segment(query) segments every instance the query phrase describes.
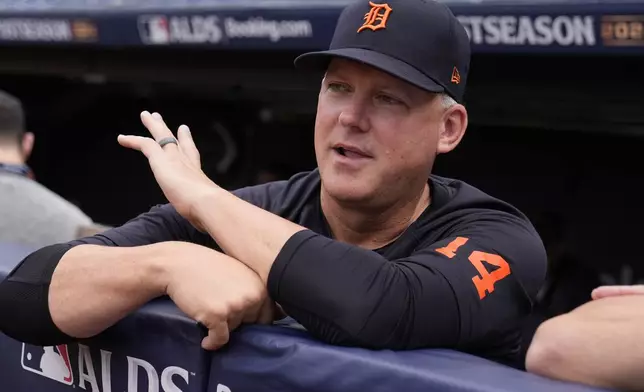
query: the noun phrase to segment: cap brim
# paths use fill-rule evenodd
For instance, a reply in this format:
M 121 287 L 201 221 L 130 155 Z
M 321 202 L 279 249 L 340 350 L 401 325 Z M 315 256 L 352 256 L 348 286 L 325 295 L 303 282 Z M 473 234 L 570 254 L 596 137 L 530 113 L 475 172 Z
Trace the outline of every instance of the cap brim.
M 368 65 L 399 78 L 408 82 L 422 89 L 430 92 L 439 93 L 444 92 L 445 88 L 432 79 L 408 64 L 393 57 L 381 53 L 366 49 L 358 48 L 343 48 L 331 50 L 305 53 L 295 59 L 295 66 L 300 69 L 306 69 L 324 71 L 327 67 L 332 58 L 336 57 L 354 60 Z

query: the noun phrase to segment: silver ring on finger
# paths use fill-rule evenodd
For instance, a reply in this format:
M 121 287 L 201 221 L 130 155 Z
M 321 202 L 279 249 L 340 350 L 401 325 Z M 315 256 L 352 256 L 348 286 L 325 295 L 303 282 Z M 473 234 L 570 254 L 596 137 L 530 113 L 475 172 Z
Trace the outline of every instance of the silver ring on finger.
M 178 145 L 178 141 L 173 137 L 167 137 L 158 141 L 158 143 L 162 148 L 166 145 L 169 144 L 174 144 Z

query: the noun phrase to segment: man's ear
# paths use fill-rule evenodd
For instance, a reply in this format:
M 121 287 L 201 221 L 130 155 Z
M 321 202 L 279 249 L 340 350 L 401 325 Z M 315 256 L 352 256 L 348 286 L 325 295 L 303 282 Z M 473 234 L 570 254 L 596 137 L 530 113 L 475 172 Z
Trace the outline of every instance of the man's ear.
M 445 110 L 443 117 L 443 125 L 438 139 L 437 154 L 443 154 L 452 151 L 460 142 L 464 135 L 468 125 L 468 115 L 464 106 L 460 104 L 456 104 Z
M 32 152 L 35 141 L 35 136 L 32 132 L 27 132 L 23 134 L 21 142 L 21 150 L 23 157 L 24 161 L 28 160 Z

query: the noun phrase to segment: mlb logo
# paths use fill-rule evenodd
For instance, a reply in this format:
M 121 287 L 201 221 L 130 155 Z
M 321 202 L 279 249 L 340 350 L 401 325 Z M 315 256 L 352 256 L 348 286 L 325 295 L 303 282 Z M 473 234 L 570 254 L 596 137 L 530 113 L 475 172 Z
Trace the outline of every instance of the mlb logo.
M 166 16 L 158 15 L 145 15 L 138 18 L 138 25 L 139 33 L 142 40 L 145 44 L 166 44 L 170 42 L 170 34 L 168 18 Z
M 69 357 L 68 345 L 48 346 L 43 347 L 31 345 L 23 343 L 21 365 L 26 370 L 57 381 L 67 385 L 72 385 L 73 381 L 73 374 Z

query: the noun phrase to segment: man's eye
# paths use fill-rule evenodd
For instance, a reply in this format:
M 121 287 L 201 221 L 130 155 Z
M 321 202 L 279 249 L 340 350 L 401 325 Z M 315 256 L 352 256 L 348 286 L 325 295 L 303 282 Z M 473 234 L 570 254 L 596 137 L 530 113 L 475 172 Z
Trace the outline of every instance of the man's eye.
M 344 84 L 340 83 L 335 83 L 331 82 L 333 83 L 329 83 L 328 88 L 330 91 L 339 92 L 348 92 L 349 90 L 348 86 Z
M 387 95 L 382 95 L 382 94 L 377 96 L 377 99 L 382 102 L 386 104 L 395 105 L 404 103 L 402 101 L 398 99 Z

